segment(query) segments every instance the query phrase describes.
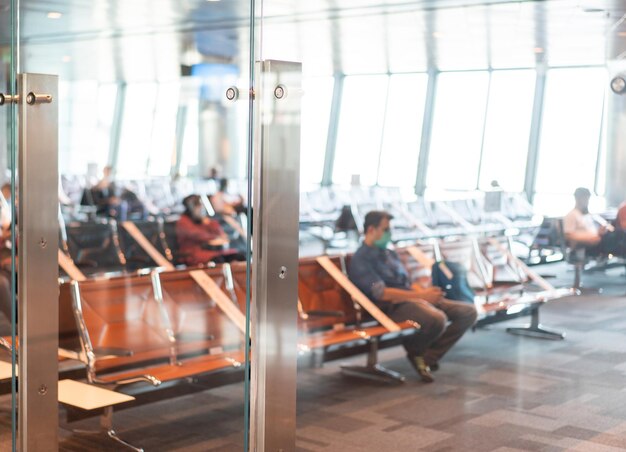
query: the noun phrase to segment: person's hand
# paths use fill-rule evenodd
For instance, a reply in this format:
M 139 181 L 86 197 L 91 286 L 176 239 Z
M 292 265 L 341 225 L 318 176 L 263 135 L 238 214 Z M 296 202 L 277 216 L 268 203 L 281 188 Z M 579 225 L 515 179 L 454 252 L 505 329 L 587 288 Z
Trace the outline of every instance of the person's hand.
M 226 246 L 228 243 L 228 241 L 222 238 L 218 238 L 210 240 L 209 240 L 208 244 L 212 246 Z
M 11 271 L 11 266 L 12 260 L 11 255 L 0 260 L 0 268 L 7 271 Z M 17 262 L 16 260 L 16 264 L 17 266 Z
M 109 206 L 117 206 L 121 204 L 121 198 L 116 196 L 113 196 L 108 199 Z
M 589 236 L 588 240 L 581 242 L 587 245 L 596 245 L 600 243 L 601 241 L 601 234 L 597 234 L 599 235 L 590 235 L 590 238 Z
M 412 287 L 415 292 L 416 292 L 420 298 L 425 300 L 431 303 L 435 303 L 443 298 L 444 294 L 442 289 L 436 286 L 425 288 L 416 284 L 415 283 Z

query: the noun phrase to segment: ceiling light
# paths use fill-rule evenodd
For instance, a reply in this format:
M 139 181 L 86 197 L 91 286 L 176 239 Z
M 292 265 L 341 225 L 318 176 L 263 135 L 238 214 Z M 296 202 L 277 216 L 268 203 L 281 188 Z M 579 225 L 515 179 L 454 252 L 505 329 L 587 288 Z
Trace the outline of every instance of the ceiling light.
M 58 12 L 48 12 L 47 17 L 50 19 L 58 19 L 62 17 L 62 13 Z
M 626 76 L 622 74 L 615 76 L 611 81 L 610 86 L 613 92 L 617 94 L 622 94 L 626 93 Z
M 544 52 L 544 49 L 540 47 L 536 47 L 533 49 L 534 53 L 539 54 Z
M 71 61 L 72 60 L 71 56 L 67 56 L 67 55 L 62 57 L 62 61 L 66 63 Z
M 582 11 L 586 13 L 604 13 L 605 11 L 604 9 L 595 7 L 585 7 L 587 8 L 582 8 Z
M 208 2 L 218 2 L 221 0 L 205 0 Z
M 432 35 L 434 38 L 440 38 L 444 37 L 444 33 L 440 32 L 433 32 Z
M 620 37 L 626 37 L 626 31 L 621 31 L 616 34 Z

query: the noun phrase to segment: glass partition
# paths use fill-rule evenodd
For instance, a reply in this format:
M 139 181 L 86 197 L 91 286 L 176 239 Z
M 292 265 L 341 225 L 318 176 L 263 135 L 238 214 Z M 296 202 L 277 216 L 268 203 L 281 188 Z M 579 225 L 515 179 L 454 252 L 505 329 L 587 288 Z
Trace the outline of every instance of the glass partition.
M 2 131 L 0 135 L 0 181 L 1 185 L 0 204 L 0 387 L 0 414 L 6 418 L 0 427 L 0 450 L 15 451 L 18 443 L 17 430 L 18 402 L 17 351 L 15 347 L 17 332 L 16 314 L 17 310 L 16 291 L 16 261 L 15 257 L 16 245 L 16 226 L 15 215 L 16 185 L 17 127 L 17 107 L 13 100 L 17 92 L 18 53 L 17 32 L 17 7 L 15 1 L 0 2 L 0 126 Z
M 187 2 L 156 6 L 149 1 L 92 3 L 87 10 L 74 2 L 62 0 L 43 9 L 24 6 L 19 14 L 22 43 L 21 72 L 59 75 L 60 89 L 52 104 L 59 109 L 59 205 L 52 203 L 60 226 L 54 228 L 54 244 L 58 243 L 58 291 L 50 290 L 50 311 L 42 310 L 41 316 L 56 314 L 52 307 L 58 308 L 58 370 L 59 450 L 118 450 L 125 447 L 147 449 L 244 450 L 248 445 L 250 267 L 251 255 L 250 155 L 253 131 L 250 92 L 255 57 L 251 44 L 255 41 L 251 5 L 246 2 Z M 0 35 L 5 68 L 0 77 L 9 74 L 9 15 L 0 9 Z M 102 404 L 86 406 L 83 397 L 99 393 Z M 1 150 L 10 149 L 9 133 L 0 135 Z M 240 97 L 226 98 L 228 87 L 240 92 Z M 1 106 L 1 120 L 9 124 L 7 110 Z M 11 442 L 2 431 L 0 449 Z M 56 427 L 56 416 L 49 416 L 46 425 Z M 0 78 L 3 93 L 11 80 Z M 37 437 L 35 425 L 24 434 Z M 45 450 L 58 449 L 50 441 Z M 39 328 L 38 322 L 24 327 Z

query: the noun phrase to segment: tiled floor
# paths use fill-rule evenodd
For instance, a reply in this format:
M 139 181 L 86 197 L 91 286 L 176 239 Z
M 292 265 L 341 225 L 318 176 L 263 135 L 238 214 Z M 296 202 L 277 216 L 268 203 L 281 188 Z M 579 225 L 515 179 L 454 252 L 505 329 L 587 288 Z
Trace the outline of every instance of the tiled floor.
M 299 373 L 297 446 L 299 451 L 426 451 L 433 452 L 456 451 L 609 451 L 626 450 L 626 295 L 626 280 L 620 268 L 607 274 L 593 275 L 586 281 L 605 285 L 604 294 L 569 298 L 547 305 L 542 311 L 542 321 L 548 326 L 567 332 L 565 341 L 549 341 L 513 336 L 505 333 L 505 323 L 467 334 L 442 362 L 434 384 L 426 385 L 416 379 L 400 347 L 380 352 L 383 365 L 410 376 L 404 385 L 387 386 L 343 378 L 339 371 L 339 362 L 327 363 L 322 369 L 304 369 Z M 150 451 L 235 451 L 243 449 L 243 385 L 231 385 L 180 398 L 123 411 L 115 415 L 116 430 L 125 439 Z M 75 435 L 62 430 L 61 451 L 118 450 L 104 439 Z M 9 438 L 8 416 L 0 412 L 0 450 L 6 450 Z M 81 428 L 96 427 L 96 419 L 73 424 Z M 349 361 L 362 362 L 362 356 Z

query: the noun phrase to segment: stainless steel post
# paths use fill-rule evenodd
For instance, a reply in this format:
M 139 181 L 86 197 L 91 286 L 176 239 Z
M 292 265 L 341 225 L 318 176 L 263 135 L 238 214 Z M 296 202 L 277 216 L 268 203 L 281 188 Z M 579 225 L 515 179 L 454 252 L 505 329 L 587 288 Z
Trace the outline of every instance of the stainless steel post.
M 252 330 L 250 449 L 254 451 L 295 451 L 296 403 L 298 238 L 299 204 L 301 71 L 301 64 L 281 61 L 263 61 L 258 63 L 257 72 L 260 76 L 260 89 L 256 89 L 255 161 L 252 277 L 253 281 Z
M 56 450 L 58 442 L 58 363 L 57 359 L 58 339 L 58 101 L 58 76 L 21 73 L 18 79 L 19 139 L 17 208 L 18 214 L 18 323 L 19 345 L 18 353 L 19 385 L 19 450 L 23 452 Z

